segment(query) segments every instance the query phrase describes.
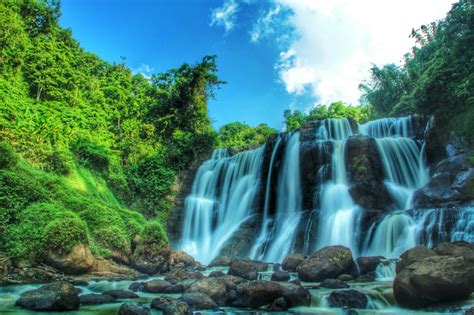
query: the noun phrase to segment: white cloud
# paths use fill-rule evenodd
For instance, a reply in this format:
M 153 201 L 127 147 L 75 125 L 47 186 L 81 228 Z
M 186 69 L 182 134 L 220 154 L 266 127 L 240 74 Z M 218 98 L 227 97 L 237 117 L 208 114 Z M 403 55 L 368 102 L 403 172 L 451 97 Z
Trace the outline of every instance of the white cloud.
M 225 0 L 223 6 L 213 9 L 211 15 L 211 26 L 220 26 L 224 28 L 226 32 L 230 32 L 235 26 L 236 22 L 236 14 L 238 11 L 239 7 L 238 3 L 234 0 Z
M 358 84 L 368 76 L 368 71 L 372 63 L 381 64 L 400 61 L 402 57 L 415 44 L 409 37 L 411 29 L 444 17 L 451 6 L 451 0 L 402 0 L 394 1 L 370 0 L 273 0 L 273 6 L 261 15 L 251 33 L 251 41 L 256 42 L 265 37 L 271 37 L 279 41 L 282 36 L 288 36 L 292 39 L 281 53 L 276 65 L 280 80 L 284 85 L 288 93 L 298 95 L 309 91 L 314 98 L 315 103 L 328 103 L 340 100 L 350 103 L 357 103 L 360 95 Z M 293 13 L 284 16 L 285 21 L 277 21 L 276 18 L 282 18 L 278 13 L 285 8 Z M 292 28 L 277 26 L 289 23 Z
M 132 69 L 132 72 L 135 74 L 141 74 L 148 80 L 150 80 L 154 70 L 153 68 L 146 64 L 142 64 L 137 68 Z

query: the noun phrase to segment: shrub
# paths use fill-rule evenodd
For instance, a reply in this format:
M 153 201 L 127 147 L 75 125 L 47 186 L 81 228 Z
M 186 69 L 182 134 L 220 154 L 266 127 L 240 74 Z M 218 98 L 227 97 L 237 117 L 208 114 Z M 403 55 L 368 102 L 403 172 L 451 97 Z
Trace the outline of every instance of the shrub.
M 162 225 L 155 221 L 153 221 L 145 225 L 144 229 L 141 236 L 140 247 L 145 247 L 148 251 L 153 252 L 158 252 L 162 250 L 168 243 L 168 239 L 165 231 Z
M 72 218 L 78 219 L 75 214 L 55 204 L 49 203 L 34 203 L 21 212 L 17 218 L 18 222 L 9 226 L 7 230 L 5 239 L 7 251 L 12 257 L 23 258 L 29 259 L 33 261 L 37 261 L 43 258 L 46 252 L 47 245 L 45 242 L 45 236 L 46 228 L 50 222 Z M 58 242 L 61 236 L 57 236 L 54 241 Z
M 101 228 L 94 231 L 94 238 L 98 245 L 106 248 L 120 251 L 124 253 L 130 253 L 130 240 L 125 230 L 121 229 L 116 226 L 106 226 L 108 227 Z
M 98 203 L 93 203 L 85 209 L 79 212 L 79 216 L 86 222 L 89 227 L 91 232 L 100 228 L 110 226 L 115 226 L 122 230 L 126 230 L 126 226 L 121 216 L 113 209 Z
M 62 175 L 68 175 L 73 167 L 74 165 L 70 152 L 62 150 L 56 150 L 46 158 L 46 164 L 44 168 L 45 170 L 56 173 Z
M 74 216 L 71 212 L 70 217 L 56 219 L 52 221 L 45 227 L 44 240 L 45 248 L 64 251 L 65 253 L 69 253 L 74 245 L 81 244 L 88 245 L 88 232 L 87 225 L 75 215 Z
M 103 172 L 107 172 L 109 165 L 109 157 L 111 154 L 110 150 L 103 146 L 87 140 L 79 140 L 73 145 L 72 150 L 76 155 L 80 163 L 84 166 L 89 167 L 98 171 Z

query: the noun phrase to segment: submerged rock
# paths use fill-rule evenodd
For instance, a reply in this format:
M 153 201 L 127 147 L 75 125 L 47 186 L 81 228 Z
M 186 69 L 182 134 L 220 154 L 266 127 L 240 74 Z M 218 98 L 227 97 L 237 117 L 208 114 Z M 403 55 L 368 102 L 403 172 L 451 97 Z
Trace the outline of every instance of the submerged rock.
M 332 279 L 326 279 L 318 286 L 322 288 L 338 289 L 345 288 L 349 288 L 350 286 L 344 282 L 340 280 Z
M 87 294 L 79 296 L 80 300 L 80 304 L 83 305 L 92 305 L 105 304 L 117 302 L 115 298 L 110 295 L 103 294 L 99 294 L 91 293 L 92 294 Z
M 302 281 L 309 281 L 318 282 L 330 278 L 337 278 L 340 274 L 350 273 L 354 268 L 354 263 L 351 250 L 349 248 L 342 246 L 328 246 L 321 249 L 305 259 L 297 268 L 297 270 L 299 277 Z
M 368 297 L 364 294 L 356 290 L 351 289 L 347 290 L 342 290 L 334 291 L 329 295 L 328 299 L 328 303 L 330 307 L 336 307 L 343 308 L 341 307 L 354 308 L 366 308 L 368 301 Z
M 147 315 L 151 314 L 150 308 L 147 307 L 140 303 L 132 302 L 127 302 L 122 304 L 118 312 L 118 315 Z
M 295 253 L 296 254 L 291 254 L 285 257 L 282 264 L 282 269 L 289 272 L 296 272 L 298 266 L 304 261 L 305 257 L 305 256 L 301 254 Z
M 67 311 L 79 309 L 80 301 L 78 291 L 73 285 L 67 282 L 56 282 L 54 283 L 47 284 L 37 289 L 24 292 L 16 302 L 15 305 L 24 308 L 36 311 Z
M 47 263 L 57 269 L 67 274 L 81 274 L 86 272 L 90 270 L 93 266 L 95 259 L 87 245 L 79 244 L 72 247 L 71 251 L 69 253 L 65 253 L 61 251 L 51 250 L 48 253 L 46 260 Z
M 109 295 L 117 299 L 124 299 L 139 298 L 139 296 L 135 293 L 130 291 L 124 290 L 109 290 L 102 293 L 108 295 Z
M 418 247 L 407 251 L 401 256 L 403 264 L 397 266 L 397 273 L 393 285 L 394 295 L 399 305 L 412 308 L 420 308 L 440 303 L 466 299 L 474 290 L 474 259 L 472 258 L 474 253 L 474 245 L 465 243 L 460 244 L 444 245 L 438 248 L 438 252 L 450 255 L 437 255 L 435 251 L 422 250 Z M 456 250 L 454 246 L 459 246 L 460 248 Z M 418 253 L 417 256 L 411 252 Z M 425 254 L 420 255 L 421 251 Z

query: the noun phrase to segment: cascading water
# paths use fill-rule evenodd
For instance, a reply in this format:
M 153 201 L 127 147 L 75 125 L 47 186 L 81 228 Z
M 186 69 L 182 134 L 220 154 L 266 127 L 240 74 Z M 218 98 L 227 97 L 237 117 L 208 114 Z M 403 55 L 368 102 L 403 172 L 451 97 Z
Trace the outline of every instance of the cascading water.
M 315 250 L 330 245 L 343 245 L 349 247 L 354 251 L 356 250 L 355 230 L 358 228 L 358 220 L 360 212 L 360 208 L 354 203 L 349 193 L 349 189 L 345 163 L 345 148 L 346 140 L 353 134 L 348 119 L 327 119 L 323 121 L 317 133 L 317 142 L 326 141 L 331 141 L 333 144 L 333 150 L 331 162 L 332 175 L 330 180 L 323 184 L 320 194 L 320 208 L 318 233 Z
M 313 128 L 303 128 L 300 132 L 280 134 L 270 142 L 273 148 L 260 148 L 230 157 L 225 149 L 215 150 L 211 159 L 200 167 L 192 187 L 192 193 L 186 198 L 182 238 L 180 248 L 204 263 L 208 263 L 219 254 L 224 245 L 245 221 L 256 231 L 257 238 L 246 249 L 249 258 L 279 263 L 291 251 L 303 251 L 308 254 L 328 245 L 343 245 L 351 248 L 354 255 L 381 255 L 387 258 L 398 258 L 403 251 L 417 245 L 431 246 L 440 242 L 462 240 L 474 242 L 474 207 L 450 209 L 412 209 L 411 200 L 415 191 L 428 182 L 428 170 L 424 160 L 424 149 L 419 120 L 408 117 L 380 119 L 358 126 L 359 135 L 355 135 L 354 125 L 347 119 L 327 119 L 312 123 Z M 345 165 L 347 160 L 354 163 L 349 154 L 353 154 L 354 144 L 366 144 L 369 151 L 374 149 L 373 143 L 379 154 L 371 155 L 373 160 L 364 160 L 362 167 L 382 167 L 386 195 L 381 198 L 391 199 L 386 208 L 363 208 L 356 203 L 362 204 L 357 186 L 354 164 Z M 392 264 L 379 267 L 380 278 L 390 278 L 393 271 Z M 369 226 L 366 231 L 362 231 L 362 226 Z M 266 186 L 265 191 L 259 191 L 262 186 Z M 357 150 L 365 150 L 362 145 Z M 381 177 L 377 177 L 377 186 Z M 307 168 L 312 173 L 305 173 Z
M 263 260 L 271 262 L 280 262 L 289 253 L 293 246 L 296 234 L 296 228 L 300 222 L 301 214 L 301 191 L 300 168 L 300 157 L 299 152 L 300 150 L 299 133 L 297 132 L 289 136 L 284 153 L 284 159 L 278 180 L 276 206 L 275 218 L 273 219 L 271 231 L 267 232 L 271 239 L 267 249 L 264 251 Z
M 191 194 L 186 198 L 182 239 L 180 249 L 187 252 L 203 263 L 208 263 L 219 254 L 222 247 L 243 222 L 247 220 L 252 213 L 260 181 L 260 170 L 262 158 L 263 148 L 259 148 L 254 150 L 245 152 L 229 157 L 226 150 L 218 149 L 214 151 L 211 159 L 202 164 L 197 173 L 193 185 Z
M 359 127 L 360 132 L 374 138 L 382 161 L 386 180 L 385 185 L 394 202 L 393 207 L 395 211 L 385 216 L 381 222 L 374 224 L 368 234 L 369 240 L 366 241 L 366 254 L 381 255 L 388 257 L 397 257 L 405 250 L 416 245 L 416 227 L 413 219 L 403 211 L 410 208 L 412 196 L 415 190 L 423 186 L 428 181 L 428 171 L 423 159 L 423 144 L 413 139 L 412 117 L 400 118 L 402 119 L 387 118 L 373 121 Z

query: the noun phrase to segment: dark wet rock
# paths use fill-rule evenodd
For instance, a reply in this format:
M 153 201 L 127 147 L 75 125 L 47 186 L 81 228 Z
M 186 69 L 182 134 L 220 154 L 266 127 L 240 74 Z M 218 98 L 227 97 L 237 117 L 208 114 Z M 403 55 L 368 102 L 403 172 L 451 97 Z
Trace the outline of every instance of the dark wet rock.
M 284 282 L 289 281 L 290 279 L 290 274 L 287 272 L 281 271 L 277 271 L 273 273 L 271 277 L 271 281 Z
M 140 303 L 132 302 L 126 302 L 121 305 L 121 306 L 118 312 L 118 315 L 147 315 L 151 314 L 150 308 L 147 307 Z
M 151 308 L 156 309 L 160 311 L 165 315 L 191 315 L 192 311 L 188 304 L 184 302 L 168 297 L 160 297 L 155 299 L 151 303 Z
M 351 308 L 344 307 L 342 310 L 342 313 L 345 315 L 358 315 L 358 312 L 355 310 Z
M 336 289 L 349 288 L 349 285 L 344 282 L 340 280 L 332 279 L 325 279 L 319 286 L 319 287 L 324 288 Z
M 367 257 L 358 257 L 356 260 L 356 264 L 358 268 L 359 273 L 362 275 L 372 272 L 375 272 L 377 267 L 381 262 L 384 258 L 383 256 L 369 256 Z
M 297 268 L 297 270 L 299 277 L 302 281 L 311 281 L 318 282 L 330 278 L 337 278 L 340 274 L 350 273 L 354 268 L 354 263 L 351 251 L 349 248 L 342 246 L 329 246 L 321 249 L 305 259 Z
M 217 277 L 205 278 L 197 281 L 192 284 L 185 292 L 188 293 L 198 292 L 207 294 L 213 301 L 219 305 L 223 305 L 226 301 L 227 297 L 227 293 L 231 290 L 236 288 L 238 282 L 233 282 L 232 276 L 225 276 L 221 277 Z
M 90 293 L 92 294 L 87 294 L 79 296 L 80 300 L 80 304 L 83 305 L 92 305 L 105 304 L 117 302 L 115 298 L 109 295 L 104 294 L 100 294 Z
M 108 295 L 109 295 L 117 299 L 121 299 L 140 298 L 138 297 L 140 296 L 133 292 L 125 290 L 109 290 L 102 293 Z
M 384 174 L 383 165 L 374 139 L 364 136 L 356 136 L 348 139 L 346 143 L 345 151 L 345 155 L 348 177 L 350 184 L 349 191 L 355 203 L 365 209 L 380 209 L 380 211 L 386 211 L 390 209 L 392 199 L 386 187 L 383 183 L 384 179 Z M 368 218 L 367 220 L 373 221 Z
M 74 286 L 67 282 L 56 282 L 54 283 L 47 284 L 37 289 L 24 292 L 16 302 L 15 305 L 24 308 L 36 311 L 67 311 L 79 309 L 80 301 L 78 292 Z
M 190 267 L 195 268 L 193 267 L 201 266 L 202 265 L 198 262 L 191 256 L 185 252 L 181 251 L 176 251 L 178 252 L 173 252 L 171 256 L 171 266 L 178 268 L 179 263 L 183 267 Z
M 131 283 L 128 289 L 131 291 L 136 292 L 142 291 L 144 286 L 144 282 L 135 282 Z
M 213 267 L 220 266 L 226 267 L 229 266 L 232 261 L 232 258 L 228 256 L 220 256 L 216 258 L 209 264 L 209 267 Z
M 396 266 L 396 270 L 397 274 L 399 272 L 407 266 L 414 262 L 422 260 L 424 258 L 435 256 L 436 256 L 436 253 L 430 249 L 424 246 L 417 246 L 406 251 L 400 256 L 400 260 L 397 262 Z
M 203 274 L 199 272 L 191 272 L 183 270 L 174 270 L 166 275 L 164 279 L 165 280 L 173 284 L 175 284 L 184 280 L 192 279 L 199 280 L 204 278 Z
M 470 308 L 466 310 L 465 309 L 464 315 L 474 315 L 474 307 L 472 307 Z
M 145 292 L 154 293 L 165 293 L 167 288 L 171 287 L 171 283 L 167 281 L 158 279 L 156 279 L 143 283 L 143 289 L 141 289 Z
M 336 278 L 338 279 L 336 280 L 344 281 L 345 281 L 345 282 L 354 280 L 353 276 L 349 274 L 342 274 Z
M 92 268 L 95 259 L 90 250 L 88 246 L 81 244 L 73 246 L 70 252 L 66 253 L 62 251 L 52 250 L 49 251 L 46 258 L 46 262 L 50 265 L 59 270 L 67 274 L 80 274 L 84 273 L 88 271 Z
M 253 263 L 247 260 L 234 260 L 230 265 L 228 272 L 229 275 L 233 275 L 236 276 L 241 277 L 248 280 L 256 280 L 257 278 L 257 269 Z
M 191 309 L 196 310 L 213 309 L 217 308 L 217 305 L 207 294 L 199 292 L 194 292 L 190 293 L 184 293 L 180 299 L 184 302 L 188 304 Z
M 238 286 L 237 291 L 237 298 L 232 304 L 233 306 L 242 307 L 256 308 L 270 304 L 277 299 L 283 296 L 283 289 L 280 284 L 275 282 L 258 280 L 259 281 L 252 281 Z
M 463 241 L 459 241 L 451 243 L 442 243 L 435 246 L 433 250 L 436 254 L 444 256 L 462 256 L 469 260 L 474 261 L 474 243 L 470 243 Z
M 301 306 L 309 306 L 311 303 L 311 296 L 309 291 L 305 288 L 299 284 L 291 283 L 279 283 L 283 289 L 283 296 L 287 302 L 290 307 Z
M 281 298 L 276 299 L 271 305 L 269 310 L 275 312 L 280 312 L 288 310 L 288 304 L 285 299 L 281 297 Z
M 87 281 L 78 279 L 74 279 L 74 280 L 67 281 L 70 283 L 74 285 L 75 286 L 87 286 L 90 284 Z
M 283 271 L 282 266 L 282 264 L 278 263 L 274 263 L 272 267 L 274 272 L 279 271 Z
M 289 272 L 296 272 L 297 267 L 304 261 L 305 257 L 305 256 L 301 254 L 295 253 L 296 254 L 291 254 L 285 257 L 282 264 L 282 269 Z
M 425 251 L 426 255 L 420 255 L 415 259 L 410 251 L 422 252 L 420 248 L 415 248 L 406 252 L 402 255 L 402 262 L 404 261 L 403 256 L 412 257 L 409 264 L 406 258 L 404 265 L 397 265 L 397 273 L 393 285 L 394 296 L 400 306 L 414 308 L 421 308 L 441 303 L 462 300 L 468 298 L 470 294 L 474 291 L 474 261 L 470 255 L 471 253 L 469 247 L 465 245 L 458 249 L 455 248 L 456 245 L 443 245 L 438 248 L 438 251 L 445 254 L 452 253 L 452 255 L 437 255 L 435 251 Z
M 450 157 L 438 163 L 435 168 L 434 173 L 427 184 L 415 192 L 413 198 L 413 208 L 434 208 L 446 206 L 455 206 L 474 199 L 474 167 L 467 161 L 468 154 L 466 153 Z
M 221 255 L 233 257 L 235 258 L 240 257 L 247 257 L 251 248 L 248 244 L 252 244 L 257 237 L 256 233 L 258 224 L 257 217 L 255 216 L 251 216 L 241 223 L 237 231 L 234 232 L 229 239 L 225 242 L 220 251 Z
M 371 282 L 375 281 L 375 273 L 373 272 L 366 274 L 360 276 L 355 279 L 356 282 Z
M 212 271 L 211 274 L 210 272 L 208 277 L 221 277 L 227 275 L 224 272 L 220 271 L 219 271 L 215 270 L 217 271 Z
M 131 258 L 131 263 L 132 267 L 141 272 L 150 275 L 152 275 L 165 272 L 169 270 L 171 261 L 171 251 L 168 246 L 164 247 L 158 252 L 152 251 L 146 244 L 142 244 L 137 247 Z
M 355 308 L 366 308 L 368 301 L 368 297 L 364 294 L 356 290 L 351 289 L 347 290 L 342 290 L 334 291 L 329 295 L 328 299 L 328 303 L 330 307 L 337 307 L 342 308 L 340 307 Z
M 247 282 L 237 286 L 237 299 L 232 304 L 233 306 L 256 308 L 267 305 L 281 297 L 285 299 L 290 307 L 310 304 L 311 298 L 309 291 L 301 286 L 289 283 L 281 283 L 269 281 L 258 280 L 256 281 Z
M 190 289 L 189 288 L 190 286 L 197 281 L 199 280 L 193 279 L 185 279 L 187 280 L 183 280 L 175 284 L 181 286 L 182 286 L 184 290 Z

